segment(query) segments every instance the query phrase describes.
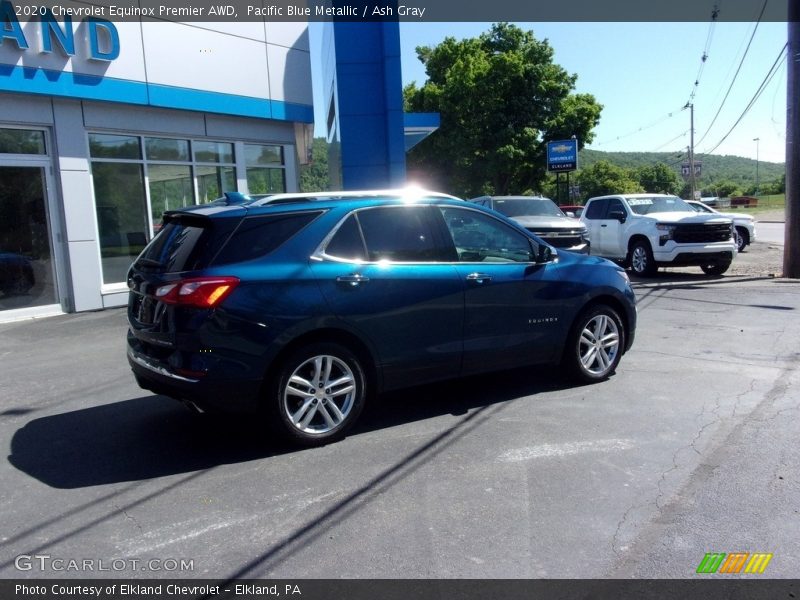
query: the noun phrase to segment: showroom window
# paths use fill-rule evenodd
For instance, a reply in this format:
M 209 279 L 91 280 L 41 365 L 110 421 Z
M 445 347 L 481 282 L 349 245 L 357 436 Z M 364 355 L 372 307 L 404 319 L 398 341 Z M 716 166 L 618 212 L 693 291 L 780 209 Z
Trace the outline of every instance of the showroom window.
M 40 130 L 0 128 L 0 154 L 25 154 L 46 155 L 45 137 L 44 132 Z
M 270 145 L 245 144 L 244 148 L 248 188 L 250 194 L 258 194 L 281 193 L 286 191 L 285 178 L 284 154 L 282 146 Z
M 125 281 L 128 267 L 145 245 L 150 228 L 148 219 L 142 158 L 141 139 L 136 136 L 92 134 L 88 137 L 92 162 L 92 173 L 103 277 L 104 283 L 116 283 Z
M 223 196 L 224 192 L 236 191 L 236 178 L 234 162 L 234 147 L 232 143 L 221 142 L 193 141 L 194 159 L 197 164 L 195 168 L 198 187 L 198 197 L 200 203 L 206 203 Z
M 237 190 L 236 156 L 237 144 L 221 141 L 111 134 L 90 133 L 89 142 L 104 285 L 125 282 L 128 267 L 144 246 L 160 229 L 163 212 L 195 204 L 204 204 L 221 197 L 225 192 Z M 243 150 L 250 193 L 272 193 L 285 191 L 284 147 L 277 145 L 238 144 Z M 7 144 L 24 143 L 31 147 L 36 140 L 9 140 Z

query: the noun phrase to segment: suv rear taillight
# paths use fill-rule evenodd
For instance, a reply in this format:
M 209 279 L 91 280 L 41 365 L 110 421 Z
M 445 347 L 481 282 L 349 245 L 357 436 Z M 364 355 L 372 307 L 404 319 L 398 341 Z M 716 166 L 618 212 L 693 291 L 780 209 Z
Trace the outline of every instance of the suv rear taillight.
M 185 279 L 177 282 L 157 287 L 155 294 L 156 298 L 167 304 L 190 306 L 200 308 L 212 308 L 220 304 L 235 288 L 240 280 L 235 277 L 221 276 L 223 277 L 205 277 Z

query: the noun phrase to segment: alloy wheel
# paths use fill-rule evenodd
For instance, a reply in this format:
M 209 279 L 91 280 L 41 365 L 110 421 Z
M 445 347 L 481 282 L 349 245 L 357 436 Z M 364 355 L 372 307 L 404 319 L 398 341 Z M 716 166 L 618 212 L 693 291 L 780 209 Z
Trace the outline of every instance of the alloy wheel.
M 341 426 L 348 418 L 353 408 L 357 391 L 356 378 L 350 367 L 340 358 L 330 355 L 317 355 L 306 360 L 295 369 L 284 386 L 283 395 L 283 408 L 290 423 L 298 430 L 307 434 L 326 434 Z
M 620 347 L 620 336 L 618 327 L 614 319 L 605 314 L 598 314 L 587 322 L 580 334 L 578 351 L 581 364 L 586 371 L 596 377 L 603 377 L 612 369 Z

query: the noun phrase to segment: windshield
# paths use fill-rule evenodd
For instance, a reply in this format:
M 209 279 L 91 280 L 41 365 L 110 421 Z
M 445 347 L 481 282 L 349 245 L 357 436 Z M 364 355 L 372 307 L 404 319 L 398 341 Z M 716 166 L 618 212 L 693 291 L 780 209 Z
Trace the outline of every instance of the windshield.
M 628 204 L 633 212 L 640 215 L 663 212 L 694 212 L 695 210 L 686 202 L 680 198 L 675 196 L 656 196 L 652 197 L 645 197 L 625 198 Z
M 701 203 L 690 203 L 690 205 L 696 212 L 712 213 L 714 212 L 711 208 Z
M 564 213 L 557 207 L 553 201 L 547 198 L 512 198 L 508 199 L 497 199 L 493 201 L 493 208 L 504 215 L 509 217 L 532 216 L 565 217 Z

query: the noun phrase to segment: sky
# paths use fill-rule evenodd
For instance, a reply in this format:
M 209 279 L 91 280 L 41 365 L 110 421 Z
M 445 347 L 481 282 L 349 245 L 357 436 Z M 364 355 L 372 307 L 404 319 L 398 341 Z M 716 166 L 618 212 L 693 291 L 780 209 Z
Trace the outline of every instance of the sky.
M 593 141 L 586 147 L 604 151 L 645 151 L 674 152 L 676 157 L 689 146 L 690 111 L 682 108 L 691 100 L 694 105 L 695 152 L 698 161 L 706 151 L 719 155 L 735 155 L 772 162 L 785 162 L 786 82 L 786 61 L 782 60 L 775 74 L 747 113 L 741 117 L 778 57 L 787 41 L 787 23 L 712 23 L 708 22 L 680 23 L 517 23 L 521 28 L 532 31 L 537 39 L 547 39 L 554 50 L 554 61 L 577 78 L 575 92 L 593 94 L 603 108 Z M 491 23 L 400 23 L 400 34 L 403 86 L 415 80 L 421 86 L 426 80 L 424 68 L 417 58 L 415 49 L 419 46 L 435 46 L 448 36 L 458 39 L 477 36 L 490 29 Z M 320 24 L 313 24 L 310 33 L 312 48 L 312 70 L 315 80 L 315 105 L 325 105 L 316 96 L 319 91 L 319 52 L 314 51 L 321 38 Z M 731 83 L 744 55 L 744 60 L 731 88 Z M 316 135 L 325 135 L 318 125 Z

